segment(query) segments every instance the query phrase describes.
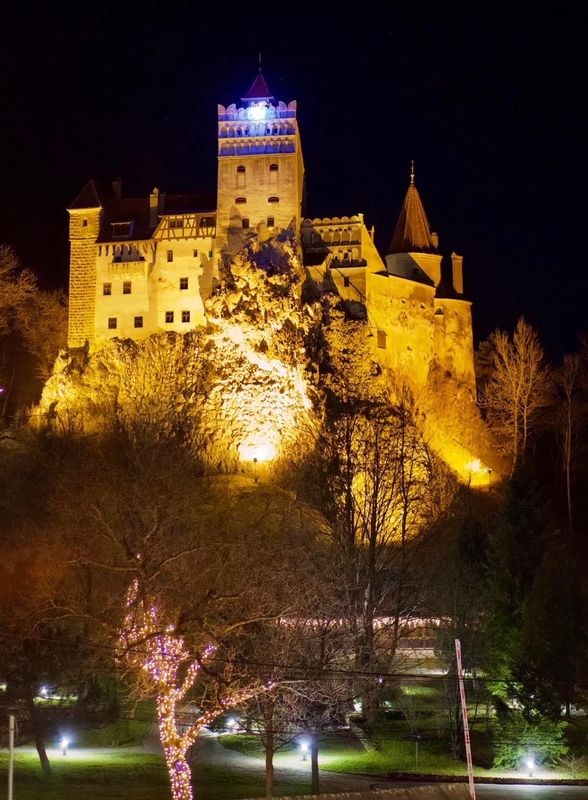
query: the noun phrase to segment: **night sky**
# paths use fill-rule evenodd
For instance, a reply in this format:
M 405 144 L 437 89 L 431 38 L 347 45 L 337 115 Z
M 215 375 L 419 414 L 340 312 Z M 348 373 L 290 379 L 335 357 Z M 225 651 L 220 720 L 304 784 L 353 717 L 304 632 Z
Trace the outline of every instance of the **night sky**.
M 88 178 L 123 178 L 123 195 L 146 194 L 155 184 L 167 191 L 216 191 L 216 104 L 238 101 L 255 77 L 258 50 L 262 51 L 265 77 L 276 98 L 297 101 L 307 176 L 307 215 L 314 216 L 365 213 L 367 225 L 376 224 L 376 244 L 385 251 L 408 184 L 411 158 L 416 162 L 416 181 L 432 227 L 439 234 L 442 251 L 463 253 L 466 293 L 473 302 L 476 340 L 498 326 L 511 330 L 521 313 L 536 327 L 551 358 L 575 349 L 578 333 L 588 328 L 586 234 L 586 20 L 580 4 L 552 3 L 546 12 L 537 4 L 469 4 L 458 14 L 453 6 L 402 3 L 354 4 L 352 13 L 343 7 L 281 3 L 226 4 L 170 0 L 164 3 L 13 3 L 3 11 L 0 53 L 1 96 L 0 109 L 0 240 L 14 245 L 24 263 L 40 274 L 44 286 L 67 286 L 67 208 Z

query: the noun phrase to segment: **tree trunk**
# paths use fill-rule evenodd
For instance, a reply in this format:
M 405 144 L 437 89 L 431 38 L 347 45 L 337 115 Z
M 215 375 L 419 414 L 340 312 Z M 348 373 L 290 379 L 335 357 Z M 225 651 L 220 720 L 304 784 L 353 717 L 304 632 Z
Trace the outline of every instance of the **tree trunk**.
M 34 693 L 31 687 L 27 687 L 27 695 L 26 702 L 32 726 L 35 745 L 39 758 L 41 767 L 45 775 L 51 775 L 51 766 L 47 754 L 44 738 L 44 734 L 42 722 L 38 709 L 34 701 Z
M 270 702 L 266 713 L 265 722 L 266 729 L 265 734 L 265 765 L 266 787 L 266 798 L 273 798 L 274 769 L 273 760 L 275 746 L 273 724 L 273 703 Z
M 193 800 L 193 796 L 191 782 L 191 771 L 184 752 L 181 748 L 173 747 L 169 747 L 164 749 L 173 800 Z
M 319 746 L 318 735 L 312 735 L 310 750 L 311 752 L 311 794 L 316 795 L 320 794 L 319 783 L 319 773 L 318 756 Z

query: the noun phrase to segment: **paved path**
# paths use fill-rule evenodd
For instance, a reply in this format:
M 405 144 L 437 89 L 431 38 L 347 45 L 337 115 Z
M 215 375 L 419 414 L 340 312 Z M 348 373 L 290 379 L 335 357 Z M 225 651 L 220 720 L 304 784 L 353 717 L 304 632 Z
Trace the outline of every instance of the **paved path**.
M 239 773 L 244 773 L 263 781 L 265 776 L 265 765 L 263 759 L 248 756 L 231 749 L 223 747 L 217 736 L 204 729 L 199 735 L 192 749 L 191 762 L 197 765 L 216 766 L 233 769 Z M 359 776 L 338 774 L 321 771 L 320 776 L 321 791 L 350 791 L 370 788 L 376 779 Z M 286 778 L 293 781 L 308 782 L 310 792 L 311 775 L 310 770 L 310 761 L 304 762 L 299 761 L 298 765 L 282 764 L 278 761 L 274 776 L 276 781 Z

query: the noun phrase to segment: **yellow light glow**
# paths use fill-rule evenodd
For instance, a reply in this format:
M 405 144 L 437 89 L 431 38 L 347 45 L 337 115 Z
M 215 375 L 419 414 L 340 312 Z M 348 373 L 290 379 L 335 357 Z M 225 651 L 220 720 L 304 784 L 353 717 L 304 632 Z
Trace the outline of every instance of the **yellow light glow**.
M 273 460 L 276 456 L 276 449 L 275 445 L 269 442 L 265 442 L 261 443 L 245 443 L 239 446 L 239 455 L 241 460 L 245 461 L 263 463 Z
M 477 473 L 481 472 L 483 468 L 480 459 L 475 458 L 466 465 L 466 467 L 469 471 L 473 473 Z

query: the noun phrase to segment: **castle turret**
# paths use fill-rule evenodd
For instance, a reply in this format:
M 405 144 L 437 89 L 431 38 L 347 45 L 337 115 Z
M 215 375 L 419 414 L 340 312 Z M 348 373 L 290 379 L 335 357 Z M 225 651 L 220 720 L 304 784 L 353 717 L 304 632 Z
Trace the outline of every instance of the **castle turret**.
M 96 242 L 99 236 L 103 205 L 98 185 L 90 179 L 68 210 L 70 217 L 69 231 L 70 247 L 69 311 L 68 343 L 70 347 L 79 347 L 94 339 L 96 275 Z
M 245 96 L 241 99 L 242 105 L 218 106 L 218 181 L 217 252 L 222 258 L 229 257 L 241 248 L 250 229 L 264 236 L 282 229 L 289 229 L 298 235 L 300 225 L 304 175 L 304 168 L 296 112 L 296 101 L 286 103 L 274 100 L 260 67 L 259 72 Z
M 438 252 L 438 235 L 431 231 L 426 213 L 414 181 L 414 161 L 411 167 L 410 184 L 399 216 L 394 231 L 386 259 L 388 271 L 392 274 L 433 285 L 437 288 L 441 279 L 441 256 Z

